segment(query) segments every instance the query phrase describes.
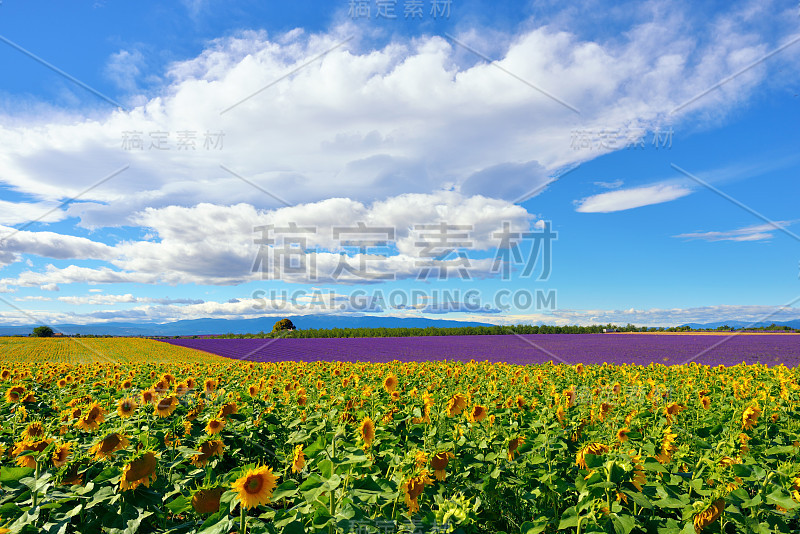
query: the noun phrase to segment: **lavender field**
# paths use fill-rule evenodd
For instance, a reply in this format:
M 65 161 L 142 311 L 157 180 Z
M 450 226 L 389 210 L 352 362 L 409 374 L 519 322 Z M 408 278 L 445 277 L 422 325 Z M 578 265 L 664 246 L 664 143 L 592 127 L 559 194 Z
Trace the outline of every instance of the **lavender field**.
M 652 362 L 667 365 L 678 365 L 693 361 L 709 365 L 734 365 L 741 362 L 760 363 L 771 366 L 782 363 L 790 368 L 800 364 L 800 335 L 702 335 L 592 334 L 581 335 L 563 334 L 520 335 L 506 335 L 376 338 L 250 339 L 170 339 L 165 342 L 205 351 L 225 357 L 264 362 L 285 360 L 302 361 L 367 361 L 371 362 L 445 360 L 485 360 L 518 364 L 543 363 L 548 361 L 570 363 L 625 363 L 646 365 Z

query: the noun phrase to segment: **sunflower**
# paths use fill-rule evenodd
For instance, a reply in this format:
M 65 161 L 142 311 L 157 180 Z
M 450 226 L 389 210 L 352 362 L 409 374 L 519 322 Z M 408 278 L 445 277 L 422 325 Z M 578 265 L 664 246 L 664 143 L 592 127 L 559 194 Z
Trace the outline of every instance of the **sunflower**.
M 606 453 L 610 450 L 608 446 L 597 442 L 593 442 L 583 447 L 576 455 L 576 465 L 583 469 L 587 468 L 585 457 L 586 454 L 594 455 L 598 456 Z
M 81 465 L 77 463 L 75 463 L 67 469 L 67 470 L 62 476 L 60 480 L 60 484 L 65 485 L 76 485 L 83 486 L 83 473 L 79 472 Z
M 5 398 L 7 403 L 16 403 L 21 401 L 25 392 L 25 387 L 20 385 L 16 385 L 18 386 L 13 386 L 8 389 L 5 394 Z
M 106 412 L 96 401 L 87 410 L 84 416 L 77 421 L 75 425 L 78 428 L 82 430 L 96 430 L 99 428 L 99 424 L 105 421 L 104 416 Z
M 55 467 L 59 468 L 65 465 L 70 454 L 72 445 L 71 443 L 64 443 L 56 446 L 52 454 L 52 461 Z
M 121 387 L 123 389 L 130 389 L 132 386 L 132 381 L 128 379 L 127 379 L 122 382 Z
M 671 424 L 673 420 L 672 416 L 683 411 L 684 407 L 680 405 L 675 402 L 670 402 L 664 409 L 664 414 L 668 422 Z
M 598 417 L 600 421 L 604 421 L 607 417 L 610 412 L 612 411 L 613 407 L 610 403 L 604 402 L 600 404 Z
M 419 505 L 417 500 L 424 490 L 425 485 L 429 485 L 433 483 L 429 477 L 427 471 L 423 470 L 418 476 L 407 479 L 401 486 L 401 488 L 405 494 L 405 502 L 410 512 L 415 512 L 419 510 Z
M 729 467 L 736 464 L 740 464 L 742 460 L 738 458 L 734 459 L 728 456 L 725 456 L 720 459 L 719 464 L 721 466 L 725 467 Z
M 192 421 L 196 419 L 202 411 L 206 405 L 201 401 L 196 405 L 187 413 L 186 418 L 188 421 Z
M 154 384 L 151 389 L 158 393 L 158 394 L 162 394 L 168 391 L 169 389 L 169 382 L 165 380 L 162 379 Z
M 704 528 L 715 522 L 717 518 L 721 515 L 725 507 L 725 503 L 723 499 L 719 499 L 715 501 L 707 508 L 703 511 L 695 515 L 693 520 L 695 531 L 698 534 L 702 532 Z
M 792 481 L 793 485 L 792 487 L 793 491 L 792 492 L 792 496 L 796 501 L 800 502 L 800 476 L 796 476 Z
M 710 408 L 711 402 L 710 398 L 704 395 L 699 398 L 704 409 L 708 410 Z
M 205 514 L 216 513 L 219 509 L 221 496 L 225 491 L 223 487 L 218 487 L 216 488 L 204 488 L 196 492 L 192 498 L 191 503 L 194 510 L 199 514 Z
M 180 397 L 184 396 L 189 393 L 190 389 L 188 386 L 185 381 L 178 384 L 177 383 L 175 390 L 175 394 Z
M 454 458 L 454 453 L 447 451 L 439 451 L 431 459 L 430 465 L 434 470 L 434 475 L 437 480 L 444 481 L 446 476 L 445 469 L 449 462 L 450 458 Z
M 675 438 L 677 438 L 677 434 L 672 433 L 671 427 L 665 427 L 662 441 L 661 452 L 654 457 L 661 463 L 666 463 L 670 461 L 672 457 L 672 453 L 677 450 L 677 446 L 675 444 Z
M 238 405 L 234 402 L 229 402 L 221 407 L 218 413 L 217 418 L 221 419 L 225 419 L 227 416 L 238 413 Z
M 748 430 L 756 426 L 758 417 L 762 413 L 758 405 L 747 407 L 742 416 L 742 430 Z
M 210 435 L 214 435 L 222 431 L 226 423 L 225 420 L 215 419 L 210 419 L 205 428 L 206 432 Z
M 369 447 L 374 439 L 375 435 L 375 425 L 371 418 L 367 416 L 362 421 L 359 427 L 359 432 L 362 439 L 364 441 L 365 447 Z
M 623 427 L 617 431 L 616 436 L 618 440 L 619 441 L 624 443 L 625 442 L 629 439 L 628 435 L 631 431 L 627 427 Z
M 293 456 L 292 467 L 292 471 L 295 473 L 302 471 L 305 465 L 305 456 L 303 450 L 302 444 L 295 445 Z
M 155 410 L 159 418 L 167 417 L 173 413 L 177 407 L 178 401 L 176 397 L 172 396 L 167 396 L 157 402 L 155 406 Z
M 199 454 L 192 456 L 191 461 L 192 464 L 198 467 L 202 467 L 206 465 L 213 455 L 221 457 L 223 453 L 224 447 L 222 440 L 209 440 L 202 443 L 199 448 Z
M 35 468 L 37 464 L 36 459 L 36 455 L 46 449 L 52 441 L 51 439 L 47 439 L 34 442 L 30 441 L 24 441 L 17 443 L 11 455 L 16 458 L 16 463 L 21 467 Z M 21 456 L 20 455 L 27 452 L 32 452 L 35 454 L 32 454 Z
M 738 437 L 740 442 L 740 455 L 746 454 L 749 450 L 748 442 L 751 438 L 746 434 L 740 433 Z
M 564 391 L 564 396 L 567 402 L 567 407 L 571 407 L 575 406 L 577 395 L 574 385 L 569 386 L 571 387 Z
M 415 464 L 417 468 L 421 468 L 425 466 L 428 460 L 427 455 L 424 451 L 417 451 L 415 454 Z
M 218 386 L 218 382 L 212 379 L 207 379 L 204 383 L 205 393 L 208 395 L 213 394 L 216 390 Z
M 640 493 L 642 491 L 642 487 L 646 482 L 646 477 L 640 455 L 636 455 L 631 458 L 634 468 L 634 473 L 631 482 L 637 489 Z
M 120 482 L 120 490 L 125 491 L 129 489 L 134 489 L 141 484 L 148 488 L 150 483 L 156 479 L 156 471 L 158 460 L 154 452 L 148 451 L 125 465 Z
M 448 417 L 451 417 L 459 415 L 466 408 L 467 404 L 467 398 L 463 395 L 457 393 L 450 398 L 447 405 L 447 413 Z
M 253 385 L 249 385 L 251 386 L 248 386 L 248 394 L 250 397 L 254 397 L 258 395 L 259 391 L 258 387 Z
M 29 424 L 23 432 L 22 435 L 24 441 L 31 441 L 35 438 L 43 437 L 44 433 L 44 428 L 41 422 L 36 421 Z
M 509 461 L 512 461 L 516 452 L 518 448 L 521 444 L 525 443 L 525 438 L 520 435 L 515 438 L 509 441 L 508 446 L 508 451 L 507 453 Z
M 475 405 L 472 410 L 470 414 L 470 421 L 475 422 L 481 422 L 485 420 L 488 414 L 486 407 L 481 405 Z
M 130 417 L 134 414 L 138 407 L 138 405 L 134 399 L 129 398 L 119 400 L 117 407 L 117 414 L 122 418 L 126 418 Z
M 383 386 L 385 390 L 389 393 L 394 392 L 397 387 L 399 383 L 398 379 L 393 373 L 387 376 L 383 382 Z
M 251 469 L 233 483 L 232 489 L 238 492 L 238 497 L 242 505 L 246 510 L 263 504 L 269 503 L 277 482 L 277 478 L 272 472 L 271 468 L 267 466 L 263 466 Z
M 94 460 L 108 459 L 113 457 L 113 453 L 125 448 L 129 445 L 129 441 L 125 436 L 118 433 L 110 433 L 91 448 L 89 450 L 89 454 L 94 454 Z
M 158 395 L 153 389 L 143 390 L 141 394 L 142 404 L 150 404 L 156 402 L 158 398 Z
M 563 425 L 565 417 L 565 411 L 563 406 L 559 405 L 556 411 L 556 416 L 559 422 L 559 423 Z

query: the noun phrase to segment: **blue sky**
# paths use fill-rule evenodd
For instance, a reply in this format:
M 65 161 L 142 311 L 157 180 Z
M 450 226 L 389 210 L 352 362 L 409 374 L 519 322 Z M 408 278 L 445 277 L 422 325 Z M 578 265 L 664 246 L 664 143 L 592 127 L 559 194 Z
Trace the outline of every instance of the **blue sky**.
M 0 321 L 9 324 L 237 318 L 315 313 L 359 314 L 366 295 L 380 305 L 369 313 L 493 322 L 681 324 L 686 322 L 785 320 L 800 318 L 800 217 L 796 200 L 800 191 L 800 10 L 794 2 L 705 3 L 700 7 L 682 2 L 580 3 L 440 1 L 434 16 L 432 1 L 354 2 L 370 13 L 355 13 L 350 2 L 175 2 L 150 4 L 4 1 L 0 6 L 0 144 Z M 265 276 L 253 268 L 257 256 L 280 259 L 281 235 L 274 247 L 258 248 L 256 226 L 305 226 L 304 271 Z M 337 264 L 359 265 L 359 248 L 334 237 L 334 229 L 359 225 L 395 230 L 388 247 L 365 247 L 366 273 L 336 274 Z M 540 280 L 544 258 L 539 255 L 531 277 L 522 273 L 545 222 L 555 231 L 549 277 Z M 432 224 L 467 234 L 449 256 L 429 243 Z M 505 224 L 517 234 L 521 264 L 497 236 Z M 285 307 L 262 300 L 271 293 L 300 296 Z M 495 258 L 510 260 L 508 277 L 501 276 Z M 444 295 L 453 302 L 443 308 L 432 303 Z

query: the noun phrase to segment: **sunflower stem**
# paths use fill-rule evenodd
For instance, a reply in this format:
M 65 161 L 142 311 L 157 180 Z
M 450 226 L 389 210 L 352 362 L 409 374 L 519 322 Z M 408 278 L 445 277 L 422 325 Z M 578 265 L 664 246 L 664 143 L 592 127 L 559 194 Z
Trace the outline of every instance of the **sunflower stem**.
M 40 472 L 40 463 L 41 461 L 38 457 L 35 462 L 35 480 L 37 483 L 39 478 Z M 33 492 L 32 499 L 34 510 L 37 506 L 38 502 L 38 489 Z
M 335 517 L 336 511 L 336 500 L 335 502 L 336 489 L 331 489 L 329 496 L 329 513 L 332 518 Z M 336 434 L 334 431 L 331 448 L 331 452 L 332 472 L 335 465 L 336 451 Z M 334 527 L 332 523 L 329 527 L 329 533 L 334 534 Z M 326 430 L 327 428 L 327 422 L 326 424 Z
M 240 534 L 246 534 L 246 528 L 247 516 L 244 505 L 240 503 Z

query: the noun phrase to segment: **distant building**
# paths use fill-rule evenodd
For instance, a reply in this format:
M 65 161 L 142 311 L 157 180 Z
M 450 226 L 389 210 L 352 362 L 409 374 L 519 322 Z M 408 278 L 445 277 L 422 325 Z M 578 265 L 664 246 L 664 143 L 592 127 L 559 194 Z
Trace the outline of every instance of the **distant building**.
M 615 333 L 619 331 L 615 329 L 613 329 L 603 328 L 603 333 Z

